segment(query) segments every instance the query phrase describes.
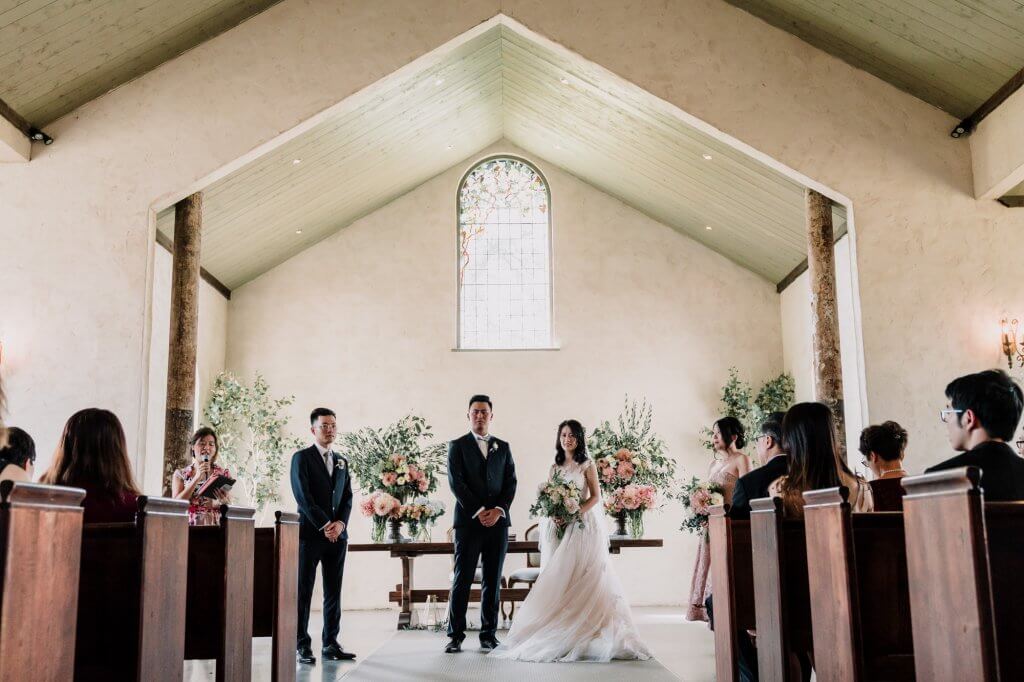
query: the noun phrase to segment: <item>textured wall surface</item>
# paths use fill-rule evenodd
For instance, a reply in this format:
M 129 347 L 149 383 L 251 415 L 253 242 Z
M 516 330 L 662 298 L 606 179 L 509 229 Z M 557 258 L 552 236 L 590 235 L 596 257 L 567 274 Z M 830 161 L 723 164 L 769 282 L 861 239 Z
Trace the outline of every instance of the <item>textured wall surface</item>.
M 555 334 L 560 351 L 454 352 L 457 293 L 455 278 L 455 199 L 458 182 L 469 164 L 457 166 L 235 291 L 230 305 L 228 367 L 248 377 L 259 369 L 277 394 L 296 394 L 292 424 L 297 434 L 308 434 L 308 412 L 321 403 L 336 409 L 342 430 L 388 424 L 412 409 L 425 415 L 444 440 L 467 432 L 465 400 L 475 392 L 486 392 L 495 400 L 494 434 L 511 441 L 521 484 L 513 509 L 514 529 L 522 534 L 530 523 L 527 511 L 551 463 L 557 425 L 563 418 L 579 418 L 587 428 L 619 414 L 625 394 L 650 400 L 655 407 L 655 428 L 666 439 L 670 452 L 688 473 L 705 474 L 710 458 L 698 445 L 698 431 L 714 419 L 719 389 L 732 363 L 759 381 L 782 367 L 778 297 L 772 284 L 540 160 L 534 159 L 550 181 L 552 195 Z M 665 550 L 625 552 L 615 559 L 634 603 L 683 603 L 688 588 L 679 582 L 692 564 L 697 538 L 678 532 L 681 509 L 674 501 L 648 521 L 648 532 L 667 541 Z M 345 602 L 348 606 L 381 606 L 381 595 L 395 583 L 398 564 L 388 557 L 359 554 L 346 567 Z M 423 586 L 445 586 L 450 563 L 441 557 L 417 562 L 417 578 Z M 368 539 L 369 523 L 357 514 L 352 522 L 354 538 Z M 653 559 L 686 570 L 650 572 Z M 438 495 L 451 506 L 452 499 L 445 483 Z M 508 565 L 522 566 L 523 557 L 513 557 Z M 285 498 L 291 505 L 291 492 L 285 483 Z

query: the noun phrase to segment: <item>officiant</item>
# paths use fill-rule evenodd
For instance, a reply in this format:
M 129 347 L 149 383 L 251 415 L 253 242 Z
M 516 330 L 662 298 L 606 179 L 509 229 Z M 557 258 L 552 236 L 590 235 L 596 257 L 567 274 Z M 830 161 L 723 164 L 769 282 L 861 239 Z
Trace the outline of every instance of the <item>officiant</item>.
M 174 498 L 188 500 L 190 503 L 188 512 L 190 525 L 201 526 L 219 524 L 220 506 L 230 502 L 230 494 L 219 488 L 213 491 L 212 497 L 198 494 L 206 482 L 215 477 L 231 478 L 228 469 L 217 465 L 219 450 L 217 435 L 211 427 L 202 426 L 194 433 L 190 440 L 193 461 L 187 466 L 174 472 L 172 480 L 172 494 Z

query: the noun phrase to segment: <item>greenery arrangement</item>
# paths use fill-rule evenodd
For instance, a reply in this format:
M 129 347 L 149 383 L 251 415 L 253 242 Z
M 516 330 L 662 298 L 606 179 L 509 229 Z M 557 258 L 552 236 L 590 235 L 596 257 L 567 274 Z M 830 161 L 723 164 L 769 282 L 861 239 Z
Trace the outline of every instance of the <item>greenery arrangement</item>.
M 303 446 L 303 441 L 288 434 L 285 428 L 287 419 L 280 414 L 282 409 L 292 404 L 294 396 L 272 399 L 267 381 L 258 372 L 251 386 L 244 384 L 229 372 L 222 372 L 217 378 L 204 412 L 205 422 L 217 433 L 219 446 L 218 462 L 228 468 L 244 492 L 246 500 L 261 510 L 269 503 L 278 501 L 280 481 L 285 471 L 285 457 Z
M 665 454 L 665 443 L 652 429 L 652 408 L 645 400 L 641 402 L 630 401 L 627 395 L 622 412 L 613 426 L 608 420 L 600 424 L 592 431 L 587 440 L 588 451 L 597 464 L 603 493 L 610 495 L 625 484 L 647 484 L 667 490 L 671 485 L 676 472 L 676 462 Z
M 343 434 L 338 439 L 339 449 L 349 462 L 350 470 L 362 491 L 367 494 L 377 491 L 385 492 L 403 504 L 412 498 L 434 492 L 437 488 L 438 476 L 445 473 L 445 443 L 434 442 L 430 426 L 423 417 L 410 414 L 387 426 L 377 429 L 370 427 Z
M 737 418 L 742 424 L 747 435 L 748 444 L 744 451 L 749 455 L 752 451 L 754 438 L 766 416 L 771 412 L 787 410 L 794 403 L 795 393 L 795 381 L 791 375 L 784 373 L 764 383 L 755 396 L 751 384 L 740 379 L 738 369 L 732 366 L 729 370 L 729 377 L 722 389 L 721 406 L 721 416 L 731 416 Z M 707 450 L 713 450 L 712 441 L 712 429 L 705 427 L 701 433 L 701 443 Z

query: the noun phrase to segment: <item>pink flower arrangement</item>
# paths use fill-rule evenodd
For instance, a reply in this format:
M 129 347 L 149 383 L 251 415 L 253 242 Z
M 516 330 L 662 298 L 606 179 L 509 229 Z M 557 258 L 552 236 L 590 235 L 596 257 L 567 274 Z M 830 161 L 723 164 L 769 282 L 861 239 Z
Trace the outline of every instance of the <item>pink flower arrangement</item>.
M 384 491 L 403 501 L 431 491 L 435 483 L 433 469 L 430 465 L 425 467 L 413 457 L 395 453 L 383 460 L 379 476 L 381 487 Z
M 398 476 L 395 472 L 386 472 L 381 475 L 381 480 L 384 486 L 393 486 L 397 482 Z
M 699 534 L 704 533 L 707 527 L 710 507 L 723 504 L 724 496 L 721 487 L 716 484 L 700 480 L 695 477 L 689 483 L 683 485 L 680 498 L 686 511 L 681 529 Z
M 645 484 L 630 484 L 614 491 L 606 497 L 605 504 L 606 511 L 611 514 L 617 514 L 624 511 L 635 512 L 642 512 L 655 507 L 657 496 L 656 489 L 653 485 Z
M 388 493 L 381 491 L 375 491 L 368 497 L 363 499 L 360 503 L 360 510 L 363 515 L 369 517 L 388 517 L 397 518 L 401 505 L 400 501 Z
M 621 448 L 613 454 L 597 458 L 596 462 L 602 487 L 607 494 L 615 489 L 632 483 L 643 465 L 642 458 L 626 448 Z

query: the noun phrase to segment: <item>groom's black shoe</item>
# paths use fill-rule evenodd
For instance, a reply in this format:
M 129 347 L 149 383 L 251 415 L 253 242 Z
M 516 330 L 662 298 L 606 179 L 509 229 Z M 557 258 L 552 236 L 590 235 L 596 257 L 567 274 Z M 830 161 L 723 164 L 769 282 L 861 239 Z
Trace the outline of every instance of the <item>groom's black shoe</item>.
M 357 656 L 353 653 L 343 651 L 341 647 L 336 643 L 332 643 L 322 648 L 322 655 L 325 660 L 354 660 Z
M 301 646 L 297 648 L 297 658 L 300 663 L 312 665 L 316 663 L 316 659 L 313 654 L 310 646 L 306 645 L 307 646 Z
M 481 649 L 486 650 L 492 650 L 498 647 L 500 643 L 495 637 L 491 636 L 489 637 L 481 637 L 480 642 Z
M 461 641 L 453 638 L 448 643 L 445 648 L 445 653 L 458 653 L 462 652 Z

